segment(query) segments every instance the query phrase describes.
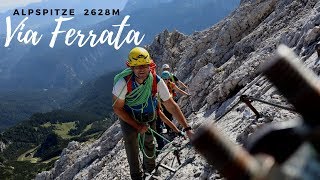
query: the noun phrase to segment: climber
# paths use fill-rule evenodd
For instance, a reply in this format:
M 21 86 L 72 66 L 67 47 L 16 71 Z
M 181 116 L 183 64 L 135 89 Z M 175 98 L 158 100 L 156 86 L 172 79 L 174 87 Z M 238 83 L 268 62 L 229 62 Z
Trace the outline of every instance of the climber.
M 173 130 L 174 134 L 175 132 L 177 136 L 184 137 L 185 139 L 185 137 L 184 133 L 180 131 L 172 121 L 167 117 L 165 115 L 163 112 L 163 109 L 161 108 L 161 104 L 162 103 L 158 102 L 158 107 L 160 107 L 160 109 L 158 112 L 158 116 L 156 122 L 156 129 L 157 133 L 163 136 L 163 125 L 164 127 L 163 122 L 166 126 L 166 129 L 170 128 L 170 132 L 171 131 Z M 160 153 L 161 149 L 165 146 L 166 142 L 167 144 L 166 140 L 159 136 L 156 136 L 157 145 L 157 153 Z
M 162 69 L 162 71 L 166 71 L 170 72 L 170 78 L 170 82 L 171 81 L 175 83 L 181 87 L 181 86 L 186 89 L 188 89 L 188 87 L 182 82 L 174 75 L 173 75 L 170 71 L 170 66 L 167 64 L 163 64 Z
M 163 71 L 161 75 L 161 77 L 165 82 L 169 90 L 170 94 L 170 96 L 174 99 L 176 96 L 177 95 L 176 92 L 180 92 L 179 93 L 187 96 L 191 96 L 188 93 L 182 90 L 178 87 L 177 88 L 176 84 L 171 81 L 171 73 L 168 71 Z M 171 121 L 173 120 L 172 114 L 164 107 L 162 108 L 163 112 L 166 117 Z M 176 135 L 172 132 L 172 128 L 171 128 L 166 124 L 165 123 L 167 131 L 169 135 L 169 137 L 174 138 L 175 136 Z M 158 119 L 157 124 L 158 127 L 161 126 L 162 125 L 160 121 Z M 158 132 L 160 131 L 162 131 L 158 128 Z M 159 124 L 161 125 L 158 125 Z
M 193 134 L 191 127 L 188 124 L 178 105 L 175 102 L 170 95 L 169 91 L 164 82 L 154 71 L 155 65 L 151 59 L 147 50 L 140 47 L 134 47 L 129 54 L 127 64 L 129 67 L 114 77 L 113 98 L 113 110 L 121 120 L 120 121 L 127 157 L 130 169 L 130 174 L 132 179 L 142 179 L 143 175 L 139 161 L 139 157 L 138 136 L 144 136 L 144 145 L 145 155 L 143 158 L 144 171 L 150 174 L 155 167 L 155 146 L 150 128 L 155 130 L 155 122 L 158 108 L 157 97 L 156 97 L 158 93 L 162 101 L 162 103 L 166 108 L 178 121 L 182 125 L 187 136 L 191 138 Z
M 177 87 L 175 83 L 171 81 L 172 74 L 168 71 L 163 71 L 161 75 L 161 77 L 165 82 L 169 90 L 171 96 L 176 96 L 176 91 L 184 95 L 189 96 L 191 95 L 186 92 L 182 90 L 178 87 Z
M 185 134 L 177 128 L 175 124 L 169 119 L 165 115 L 162 110 L 159 110 L 158 113 L 158 117 L 156 121 L 156 129 L 157 133 L 163 136 L 163 123 L 165 123 L 166 127 L 167 130 L 168 126 L 172 132 L 173 129 L 173 131 L 177 136 L 185 138 Z M 168 139 L 162 139 L 164 138 L 157 135 L 156 137 L 157 145 L 157 156 L 161 151 L 163 147 L 164 147 L 167 142 L 168 144 Z

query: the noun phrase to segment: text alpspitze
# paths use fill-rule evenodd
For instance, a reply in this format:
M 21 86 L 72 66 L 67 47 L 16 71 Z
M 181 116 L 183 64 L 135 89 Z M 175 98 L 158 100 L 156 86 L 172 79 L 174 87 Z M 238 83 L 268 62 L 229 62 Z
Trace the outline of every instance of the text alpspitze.
M 74 16 L 75 14 L 75 9 L 15 9 L 13 12 L 13 16 L 29 16 L 34 15 L 39 16 L 43 15 L 44 16 Z

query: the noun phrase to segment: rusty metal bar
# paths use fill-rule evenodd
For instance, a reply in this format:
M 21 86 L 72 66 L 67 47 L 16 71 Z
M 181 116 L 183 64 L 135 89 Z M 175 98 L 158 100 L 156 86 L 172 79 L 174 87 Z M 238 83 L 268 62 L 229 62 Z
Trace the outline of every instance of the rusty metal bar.
M 272 160 L 274 158 L 267 157 L 262 161 L 251 155 L 245 150 L 231 141 L 212 125 L 207 124 L 201 126 L 197 131 L 195 135 L 192 139 L 192 142 L 195 147 L 207 160 L 216 169 L 224 176 L 228 179 L 273 179 L 269 177 L 278 177 L 275 179 L 284 179 L 285 176 Z M 294 107 L 296 111 L 301 114 L 304 119 L 304 122 L 311 127 L 319 125 L 319 121 L 317 121 L 317 117 L 320 117 L 320 82 L 314 74 L 301 63 L 300 64 L 292 51 L 283 45 L 278 48 L 278 56 L 262 68 L 262 71 L 267 77 L 288 100 Z M 250 101 L 244 97 L 244 100 L 248 102 L 248 104 L 252 106 Z M 310 141 L 314 144 L 317 144 L 317 142 Z M 263 162 L 267 162 L 265 166 Z
M 174 154 L 177 159 L 178 164 L 181 165 L 181 162 L 179 152 L 178 150 L 174 150 L 173 154 Z
M 259 112 L 255 109 L 251 103 L 253 101 L 249 101 L 251 100 L 247 97 L 249 96 L 243 95 L 241 95 L 240 98 L 240 100 L 246 104 L 255 114 L 256 115 L 256 119 L 260 118 L 261 116 Z
M 288 107 L 273 103 L 269 102 L 256 98 L 249 96 L 246 97 L 250 100 L 251 100 L 260 102 L 266 104 L 277 107 L 283 109 L 294 112 L 297 112 L 294 108 Z
M 197 131 L 194 138 L 193 137 L 192 142 L 196 149 L 207 159 L 208 163 L 212 165 L 228 179 L 249 179 L 255 177 L 263 176 L 266 169 L 262 169 L 258 161 L 245 150 L 241 146 L 237 145 L 230 140 L 226 138 L 212 125 L 207 124 L 200 127 Z
M 160 166 L 161 167 L 166 169 L 174 173 L 176 172 L 176 169 L 173 168 L 161 163 Z
M 313 126 L 314 125 L 319 125 L 318 117 L 320 117 L 320 82 L 316 75 L 309 69 L 303 65 L 289 48 L 281 44 L 278 49 L 278 56 L 269 63 L 261 68 L 262 73 L 268 78 L 287 99 L 302 116 L 306 124 Z

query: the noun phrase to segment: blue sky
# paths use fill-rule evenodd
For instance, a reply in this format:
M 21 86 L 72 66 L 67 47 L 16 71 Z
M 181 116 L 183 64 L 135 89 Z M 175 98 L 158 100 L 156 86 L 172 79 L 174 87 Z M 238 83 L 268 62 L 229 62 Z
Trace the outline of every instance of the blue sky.
M 43 0 L 0 0 L 0 12 L 3 12 L 10 9 L 18 7 L 22 7 L 27 5 L 31 3 L 40 2 Z

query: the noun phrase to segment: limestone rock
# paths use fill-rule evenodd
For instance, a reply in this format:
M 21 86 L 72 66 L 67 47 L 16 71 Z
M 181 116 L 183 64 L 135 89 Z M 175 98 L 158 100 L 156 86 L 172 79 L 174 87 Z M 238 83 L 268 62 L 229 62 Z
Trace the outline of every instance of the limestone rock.
M 266 124 L 273 122 L 286 121 L 300 116 L 295 113 L 258 102 L 251 103 L 263 117 L 256 119 L 254 113 L 239 100 L 240 95 L 247 95 L 285 106 L 290 106 L 282 96 L 265 77 L 260 76 L 257 70 L 262 62 L 269 61 L 278 45 L 283 43 L 289 46 L 305 63 L 309 67 L 319 74 L 320 70 L 319 60 L 315 51 L 315 44 L 319 41 L 320 3 L 316 0 L 241 0 L 240 6 L 225 19 L 207 29 L 188 36 L 176 31 L 172 32 L 165 30 L 158 35 L 151 44 L 147 47 L 158 66 L 158 72 L 161 71 L 160 67 L 166 63 L 170 65 L 174 74 L 182 81 L 187 84 L 192 95 L 190 99 L 183 97 L 178 101 L 190 124 L 197 127 L 204 122 L 218 120 L 216 124 L 233 142 L 242 143 L 252 134 Z M 129 171 L 119 125 L 117 122 L 105 132 L 101 138 L 90 144 L 71 142 L 63 152 L 52 170 L 38 174 L 37 179 L 129 179 Z M 199 155 L 192 148 L 188 146 L 181 151 L 181 160 L 186 163 L 179 168 L 178 172 L 173 175 L 161 168 L 161 178 L 166 179 L 221 179 L 220 175 Z M 169 163 L 174 157 L 171 153 L 165 161 Z M 162 152 L 157 160 L 164 156 Z M 176 139 L 179 144 L 183 140 Z M 197 113 L 191 113 L 193 108 Z

